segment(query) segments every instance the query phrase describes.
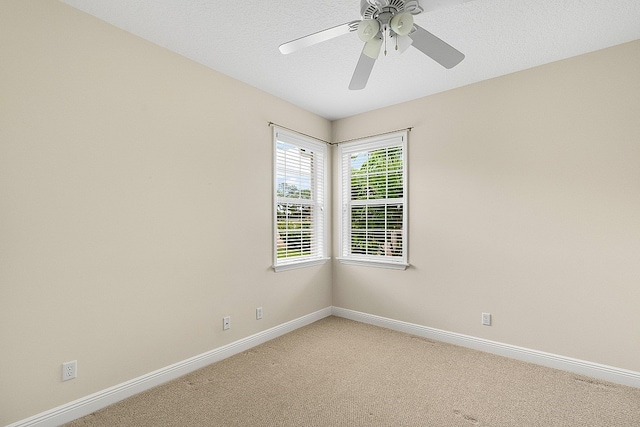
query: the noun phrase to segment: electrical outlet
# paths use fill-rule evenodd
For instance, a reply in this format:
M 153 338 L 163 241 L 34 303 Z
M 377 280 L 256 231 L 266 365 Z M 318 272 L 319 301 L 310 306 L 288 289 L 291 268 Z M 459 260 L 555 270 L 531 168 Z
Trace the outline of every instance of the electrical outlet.
M 62 364 L 62 381 L 67 381 L 73 379 L 77 377 L 77 362 L 75 359 L 74 361 L 68 362 Z
M 263 308 L 262 307 L 258 307 L 257 309 L 256 307 L 256 320 L 258 320 L 262 319 L 263 312 Z
M 227 330 L 230 329 L 230 316 L 228 316 L 223 318 L 223 330 Z
M 482 313 L 482 325 L 489 326 L 491 326 L 491 314 L 489 313 Z

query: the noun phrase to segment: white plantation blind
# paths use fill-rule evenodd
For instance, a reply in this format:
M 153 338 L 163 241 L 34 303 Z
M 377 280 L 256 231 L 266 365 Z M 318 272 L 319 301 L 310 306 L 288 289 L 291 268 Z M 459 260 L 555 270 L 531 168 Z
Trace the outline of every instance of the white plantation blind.
M 295 133 L 278 128 L 274 128 L 274 137 L 274 267 L 291 266 L 299 266 L 315 260 L 325 260 L 325 171 L 326 145 Z
M 405 268 L 407 264 L 407 244 L 406 240 L 407 208 L 406 179 L 406 131 L 381 137 L 368 139 L 341 146 L 341 260 L 391 264 Z

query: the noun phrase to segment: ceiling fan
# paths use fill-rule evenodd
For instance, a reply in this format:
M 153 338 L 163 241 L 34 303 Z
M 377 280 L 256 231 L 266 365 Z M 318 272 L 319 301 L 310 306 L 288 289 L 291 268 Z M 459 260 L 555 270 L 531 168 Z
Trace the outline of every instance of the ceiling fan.
M 471 0 L 361 0 L 361 20 L 352 21 L 333 27 L 290 41 L 279 46 L 280 53 L 286 54 L 352 32 L 357 32 L 358 36 L 365 44 L 357 64 L 349 86 L 349 90 L 359 90 L 365 88 L 375 62 L 384 44 L 384 51 L 386 56 L 388 43 L 397 51 L 401 53 L 411 46 L 416 48 L 449 70 L 464 59 L 465 55 L 431 33 L 414 23 L 413 16 L 421 13 L 456 4 L 464 3 Z

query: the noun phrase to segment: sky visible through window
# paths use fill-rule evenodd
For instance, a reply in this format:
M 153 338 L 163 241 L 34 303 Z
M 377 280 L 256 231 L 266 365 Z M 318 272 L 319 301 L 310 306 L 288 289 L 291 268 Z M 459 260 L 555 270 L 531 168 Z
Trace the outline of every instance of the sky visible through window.
M 286 166 L 284 169 L 284 174 L 278 174 L 276 182 L 278 191 L 284 190 L 284 186 L 289 189 L 294 188 L 301 192 L 305 190 L 311 193 L 312 187 L 312 159 L 310 153 L 306 150 L 291 144 L 277 141 L 277 150 L 284 152 L 283 161 Z
M 368 153 L 366 152 L 364 153 L 360 153 L 352 154 L 351 157 L 351 169 L 353 170 L 358 169 L 367 161 L 368 157 Z

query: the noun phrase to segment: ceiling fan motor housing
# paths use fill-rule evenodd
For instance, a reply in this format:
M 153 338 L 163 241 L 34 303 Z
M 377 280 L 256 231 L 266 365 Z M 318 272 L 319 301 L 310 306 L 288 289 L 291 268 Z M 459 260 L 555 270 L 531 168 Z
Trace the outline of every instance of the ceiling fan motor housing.
M 419 0 L 361 0 L 361 16 L 363 20 L 372 19 L 379 20 L 385 20 L 381 23 L 386 23 L 395 15 L 400 12 L 407 12 L 415 15 L 420 13 L 424 10 Z

